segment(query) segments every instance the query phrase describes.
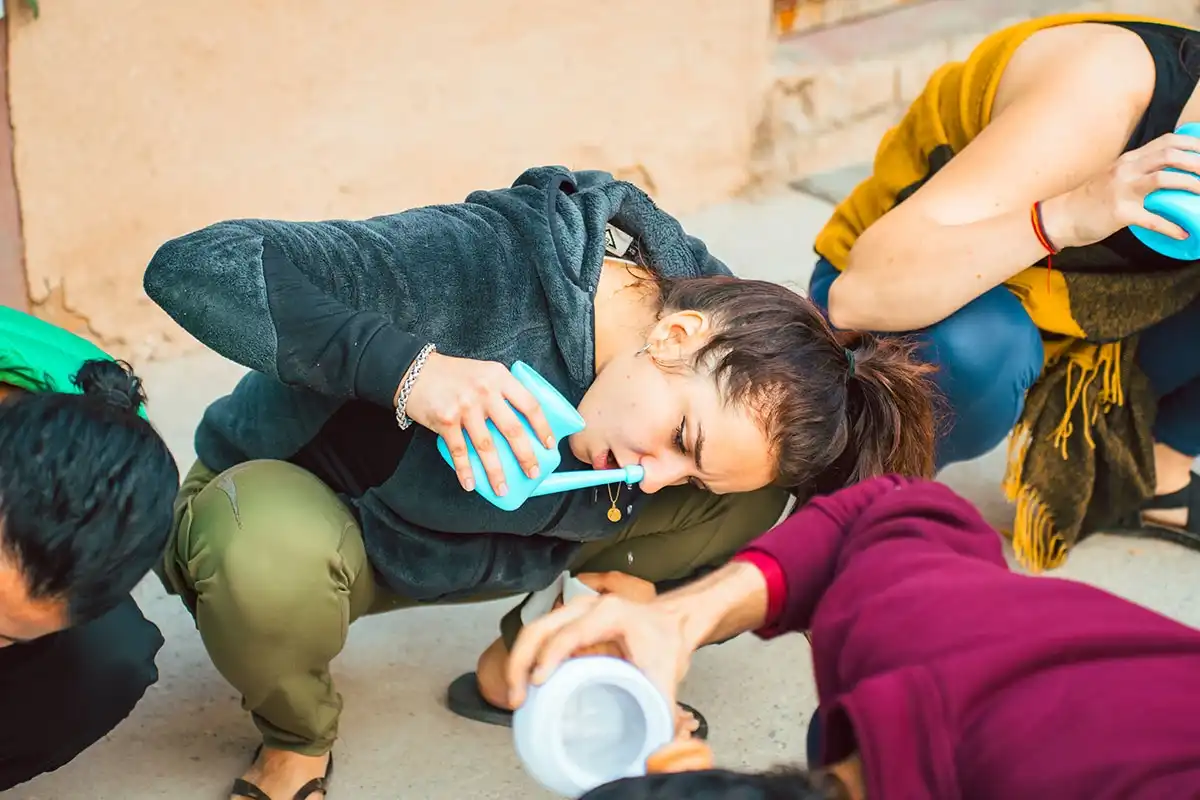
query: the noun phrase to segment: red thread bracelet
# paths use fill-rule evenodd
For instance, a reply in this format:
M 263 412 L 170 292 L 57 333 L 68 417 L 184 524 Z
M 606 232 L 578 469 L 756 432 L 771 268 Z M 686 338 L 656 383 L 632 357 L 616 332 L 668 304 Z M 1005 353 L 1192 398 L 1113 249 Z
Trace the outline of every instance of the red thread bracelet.
M 1049 255 L 1055 255 L 1060 251 L 1051 241 L 1045 230 L 1044 222 L 1041 209 L 1041 200 L 1033 203 L 1031 210 L 1031 222 L 1035 235 L 1038 239 L 1039 243 L 1046 249 Z
M 1051 256 L 1058 254 L 1059 250 L 1052 242 L 1045 230 L 1041 207 L 1041 201 L 1035 201 L 1031 207 L 1031 225 L 1038 241 L 1047 252 L 1047 288 L 1051 289 L 1050 278 L 1052 268 Z

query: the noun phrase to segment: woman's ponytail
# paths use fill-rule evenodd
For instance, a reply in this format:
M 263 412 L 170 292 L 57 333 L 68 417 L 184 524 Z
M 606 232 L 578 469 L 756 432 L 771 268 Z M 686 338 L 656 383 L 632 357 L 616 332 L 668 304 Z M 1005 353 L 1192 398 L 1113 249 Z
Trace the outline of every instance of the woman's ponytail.
M 748 405 L 758 417 L 776 460 L 776 482 L 804 498 L 833 491 L 857 481 L 889 472 L 929 478 L 935 471 L 934 387 L 927 377 L 933 369 L 914 358 L 913 345 L 901 339 L 834 330 L 821 310 L 810 299 L 778 284 L 717 276 L 691 279 L 658 279 L 663 312 L 694 310 L 706 313 L 713 322 L 713 335 L 693 356 L 695 369 L 710 371 L 729 403 Z
M 855 482 L 882 474 L 893 473 L 922 477 L 933 477 L 935 470 L 934 446 L 937 430 L 933 387 L 927 376 L 934 368 L 914 358 L 914 343 L 895 337 L 882 338 L 862 333 L 842 333 L 837 337 L 848 352 L 847 419 L 849 426 L 848 449 L 854 454 L 848 482 Z
M 136 416 L 146 399 L 141 379 L 134 373 L 131 366 L 127 362 L 103 359 L 85 361 L 72 380 L 85 396 L 92 398 L 117 411 Z

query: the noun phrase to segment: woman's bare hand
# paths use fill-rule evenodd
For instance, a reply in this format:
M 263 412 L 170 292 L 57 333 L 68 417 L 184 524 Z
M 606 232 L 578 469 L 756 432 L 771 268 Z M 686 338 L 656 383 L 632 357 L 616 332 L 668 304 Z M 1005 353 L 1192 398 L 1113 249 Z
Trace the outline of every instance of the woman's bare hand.
M 1178 226 L 1145 209 L 1144 202 L 1147 195 L 1158 189 L 1175 189 L 1200 194 L 1200 138 L 1169 133 L 1120 156 L 1106 169 L 1090 178 L 1078 187 L 1043 203 L 1043 218 L 1048 236 L 1056 247 L 1078 247 L 1098 242 L 1127 226 L 1139 226 L 1176 239 L 1187 239 L 1187 233 Z
M 654 583 L 637 577 L 614 571 L 598 573 L 581 573 L 576 577 L 579 581 L 601 595 L 611 594 L 627 600 L 644 603 L 653 600 L 658 594 Z M 624 658 L 624 651 L 618 643 L 610 641 L 586 645 L 571 654 L 571 658 L 592 655 L 600 655 L 619 658 Z M 556 610 L 565 604 L 561 595 L 552 608 Z
M 524 626 L 511 652 L 507 667 L 507 679 L 512 707 L 519 707 L 524 701 L 529 683 L 540 685 L 568 658 L 602 645 L 605 653 L 626 659 L 638 667 L 673 705 L 678 686 L 686 674 L 694 648 L 684 640 L 682 620 L 661 605 L 630 600 L 613 593 L 591 597 L 581 597 Z
M 475 489 L 475 478 L 469 459 L 465 432 L 470 438 L 486 471 L 490 485 L 497 495 L 506 495 L 507 485 L 490 424 L 504 437 L 526 474 L 531 478 L 538 477 L 538 463 L 526 429 L 513 409 L 524 415 L 540 441 L 548 448 L 555 446 L 552 430 L 535 397 L 501 363 L 453 357 L 432 352 L 418 376 L 407 401 L 405 412 L 412 420 L 443 437 L 448 447 L 460 484 L 468 491 Z

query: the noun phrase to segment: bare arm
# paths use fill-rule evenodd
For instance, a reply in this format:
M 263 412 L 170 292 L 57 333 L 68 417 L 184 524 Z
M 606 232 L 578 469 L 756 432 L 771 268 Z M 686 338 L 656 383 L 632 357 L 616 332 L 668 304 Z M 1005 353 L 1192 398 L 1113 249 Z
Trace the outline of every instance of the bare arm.
M 884 476 L 861 482 L 818 499 L 750 544 L 742 554 L 763 556 L 773 569 L 757 558 L 752 564 L 738 559 L 697 581 L 643 604 L 612 595 L 579 598 L 525 626 L 513 647 L 506 670 L 512 708 L 522 703 L 529 683 L 542 684 L 560 663 L 584 648 L 607 642 L 640 668 L 670 699 L 688 670 L 691 655 L 698 647 L 753 630 L 768 636 L 809 629 L 819 603 L 835 602 L 838 618 L 853 620 L 876 593 L 912 581 L 914 575 L 958 574 L 981 567 L 1008 572 L 999 539 L 972 505 L 943 485 L 930 481 Z M 840 580 L 846 582 L 834 596 L 830 589 Z M 865 579 L 870 588 L 854 593 L 848 586 L 863 587 Z M 858 577 L 845 578 L 852 563 Z
M 768 604 L 768 585 L 763 573 L 755 566 L 742 562 L 733 562 L 695 582 L 663 596 L 659 602 L 664 611 L 679 619 L 685 643 L 693 651 L 704 645 L 719 642 L 743 633 L 760 629 L 767 622 Z
M 686 672 L 693 652 L 702 645 L 763 627 L 768 613 L 768 583 L 763 573 L 754 564 L 733 562 L 686 586 L 645 604 L 614 595 L 579 598 L 524 627 L 511 652 L 505 671 L 509 690 L 509 707 L 518 708 L 524 701 L 529 683 L 540 684 L 567 658 L 590 647 L 606 643 L 633 662 L 673 701 L 676 688 Z
M 1047 230 L 1057 247 L 1078 244 L 1075 229 L 1078 208 L 1069 208 L 1064 195 L 1115 162 L 1153 93 L 1155 74 L 1152 59 L 1137 36 L 1121 29 L 1082 25 L 1044 31 L 1028 40 L 1013 57 L 1000 84 L 991 122 L 982 133 L 911 197 L 873 224 L 854 244 L 845 273 L 834 282 L 830 292 L 830 315 L 838 327 L 890 331 L 915 330 L 937 322 L 1047 255 L 1030 227 L 1030 205 L 1042 199 Z

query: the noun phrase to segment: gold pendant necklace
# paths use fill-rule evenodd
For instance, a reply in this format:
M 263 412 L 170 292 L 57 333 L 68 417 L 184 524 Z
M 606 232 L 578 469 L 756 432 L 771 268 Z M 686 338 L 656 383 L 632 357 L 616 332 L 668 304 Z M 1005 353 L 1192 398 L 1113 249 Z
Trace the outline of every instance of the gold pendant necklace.
M 622 520 L 622 513 L 618 506 L 618 501 L 620 496 L 621 486 L 618 482 L 615 495 L 611 484 L 606 487 L 609 495 L 611 506 L 607 513 L 607 517 L 611 523 L 616 523 Z

